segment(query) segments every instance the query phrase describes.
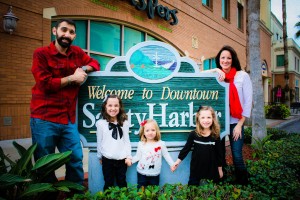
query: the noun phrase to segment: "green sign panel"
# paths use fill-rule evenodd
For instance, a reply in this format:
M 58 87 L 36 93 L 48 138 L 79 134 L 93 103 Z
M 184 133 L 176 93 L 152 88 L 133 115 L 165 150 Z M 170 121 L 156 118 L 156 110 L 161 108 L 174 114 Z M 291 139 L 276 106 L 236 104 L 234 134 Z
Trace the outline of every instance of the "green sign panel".
M 221 137 L 223 137 L 228 133 L 229 121 L 228 98 L 228 85 L 222 82 L 218 82 L 214 74 L 200 73 L 199 68 L 193 60 L 187 57 L 180 57 L 177 51 L 172 47 L 165 43 L 154 41 L 140 43 L 129 50 L 126 56 L 117 57 L 110 61 L 106 67 L 105 71 L 95 72 L 91 73 L 86 81 L 81 87 L 78 99 L 77 116 L 78 129 L 81 134 L 84 146 L 89 147 L 96 145 L 96 121 L 101 118 L 100 112 L 103 99 L 109 94 L 116 94 L 120 96 L 122 100 L 131 125 L 130 130 L 130 139 L 134 147 L 139 140 L 138 132 L 142 121 L 149 118 L 153 118 L 158 122 L 162 135 L 162 140 L 166 141 L 168 146 L 180 146 L 184 145 L 190 131 L 195 129 L 195 115 L 200 105 L 208 105 L 213 107 L 217 114 L 221 127 Z

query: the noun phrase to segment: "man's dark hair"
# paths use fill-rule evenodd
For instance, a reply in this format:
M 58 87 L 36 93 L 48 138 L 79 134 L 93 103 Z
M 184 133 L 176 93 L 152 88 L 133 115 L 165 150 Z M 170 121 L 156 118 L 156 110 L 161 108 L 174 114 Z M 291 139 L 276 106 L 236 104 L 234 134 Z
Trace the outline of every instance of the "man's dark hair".
M 74 26 L 76 31 L 76 25 L 74 21 L 70 19 L 62 18 L 64 19 L 60 19 L 56 22 L 55 27 L 58 28 L 59 24 L 62 24 L 60 23 L 65 22 L 69 24 Z

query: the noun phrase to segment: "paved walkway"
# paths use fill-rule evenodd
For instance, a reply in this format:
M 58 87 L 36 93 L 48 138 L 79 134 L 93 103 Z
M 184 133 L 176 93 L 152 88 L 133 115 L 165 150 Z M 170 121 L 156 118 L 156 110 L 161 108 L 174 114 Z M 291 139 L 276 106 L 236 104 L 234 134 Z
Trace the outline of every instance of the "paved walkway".
M 9 140 L 4 140 L 0 141 L 0 145 L 6 155 L 7 155 L 13 160 L 15 160 L 19 158 L 19 154 L 15 148 L 12 144 L 13 141 L 15 141 L 21 145 L 26 149 L 31 146 L 32 143 L 31 138 L 27 138 L 23 139 Z M 279 128 L 285 126 L 287 126 L 297 120 L 300 119 L 300 113 L 299 113 L 291 115 L 289 118 L 283 120 L 271 119 L 266 119 L 267 128 L 268 127 Z M 88 152 L 89 152 L 88 148 L 83 148 L 84 157 L 83 160 L 85 176 L 87 177 L 88 167 Z M 62 167 L 57 170 L 56 171 L 56 176 L 59 177 L 64 177 L 65 173 L 65 167 Z

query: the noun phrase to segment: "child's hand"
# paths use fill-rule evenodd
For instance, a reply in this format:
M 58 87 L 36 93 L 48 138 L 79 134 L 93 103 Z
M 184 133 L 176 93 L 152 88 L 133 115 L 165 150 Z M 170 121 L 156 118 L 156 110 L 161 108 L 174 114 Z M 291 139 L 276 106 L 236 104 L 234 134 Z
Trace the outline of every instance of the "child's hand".
M 177 169 L 178 165 L 175 165 L 174 163 L 174 165 L 170 167 L 171 171 L 173 172 Z
M 222 167 L 218 167 L 219 175 L 220 178 L 223 178 L 223 172 Z
M 171 166 L 171 171 L 174 172 L 177 168 L 178 166 L 181 162 L 180 158 L 179 160 L 178 158 L 172 167 Z
M 125 163 L 128 167 L 132 165 L 132 163 L 131 159 L 127 158 L 125 159 Z
M 99 161 L 102 166 L 102 159 L 99 160 Z

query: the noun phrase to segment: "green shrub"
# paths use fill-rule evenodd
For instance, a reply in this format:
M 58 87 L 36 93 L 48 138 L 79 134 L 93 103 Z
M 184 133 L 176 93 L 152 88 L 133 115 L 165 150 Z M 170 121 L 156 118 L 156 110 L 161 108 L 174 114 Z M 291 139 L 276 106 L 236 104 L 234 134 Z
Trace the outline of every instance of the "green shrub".
M 235 181 L 234 172 L 234 167 L 229 165 L 226 169 L 228 178 L 221 184 L 216 184 L 208 182 L 197 187 L 178 184 L 167 184 L 162 187 L 154 186 L 150 186 L 137 190 L 135 185 L 131 185 L 127 188 L 123 188 L 113 187 L 104 192 L 99 192 L 93 195 L 89 192 L 84 194 L 76 195 L 71 199 L 104 199 L 108 200 L 117 199 L 124 199 L 145 200 L 151 199 L 166 200 L 175 199 L 179 200 L 184 199 L 255 199 L 297 199 L 297 191 L 300 187 L 299 177 L 300 167 L 300 157 L 299 153 L 300 145 L 300 134 L 288 134 L 277 129 L 267 129 L 268 138 L 263 145 L 263 149 L 257 161 L 247 160 L 247 168 L 250 175 L 248 187 L 229 184 Z M 251 133 L 251 128 L 247 128 L 246 132 Z
M 211 182 L 207 182 L 207 183 L 200 186 L 191 186 L 179 184 L 166 184 L 162 187 L 156 186 L 149 186 L 145 188 L 136 189 L 137 186 L 131 185 L 127 188 L 123 188 L 113 187 L 104 192 L 99 192 L 93 195 L 89 193 L 78 195 L 79 194 L 74 195 L 73 200 L 86 199 L 95 199 L 99 200 L 103 199 L 108 200 L 119 199 L 146 200 L 168 200 L 172 199 L 176 200 L 197 199 L 220 199 L 224 200 L 235 199 L 239 200 L 254 199 L 260 200 L 269 199 L 271 198 L 269 196 L 260 192 L 253 191 L 252 187 L 246 187 L 230 185 L 231 184 L 218 185 Z
M 265 151 L 266 147 L 265 147 L 269 142 L 270 144 L 270 139 L 272 136 L 271 134 L 267 134 L 267 136 L 262 139 L 259 139 L 253 138 L 255 142 L 254 141 L 252 145 L 251 145 L 254 149 L 255 150 L 253 154 L 254 159 L 255 158 L 259 158 L 263 157 L 264 153 L 265 155 L 266 149 Z
M 284 119 L 290 116 L 290 111 L 288 107 L 284 104 L 276 104 L 272 105 L 268 105 L 264 107 L 265 111 L 265 114 L 266 118 L 271 119 Z
M 297 189 L 300 188 L 299 178 L 300 166 L 300 155 L 299 151 L 300 147 L 300 135 L 289 135 L 286 137 L 279 140 L 274 141 L 265 143 L 264 148 L 264 152 L 260 156 L 260 160 L 255 161 L 249 160 L 247 161 L 247 165 L 250 176 L 250 184 L 252 188 L 256 191 L 261 191 L 273 197 L 281 199 L 294 199 L 295 194 Z
M 282 138 L 285 138 L 289 136 L 289 133 L 287 131 L 278 129 L 279 128 L 267 128 L 267 135 L 271 135 L 270 140 L 278 140 Z
M 272 140 L 279 140 L 279 139 L 288 137 L 293 135 L 284 130 L 281 130 L 277 128 L 267 128 L 267 136 L 271 135 L 269 139 Z M 252 142 L 252 127 L 246 127 L 244 130 L 244 143 L 249 144 L 253 143 Z M 300 129 L 299 132 L 300 134 Z
M 251 144 L 252 136 L 252 128 L 250 127 L 246 127 L 244 130 L 244 143 L 249 144 Z
M 298 134 L 290 134 L 288 136 L 277 141 L 275 141 L 265 146 L 267 147 L 265 148 L 268 153 L 264 154 L 263 159 L 272 160 L 282 163 L 286 166 L 295 170 L 296 171 L 298 176 L 299 176 L 300 168 L 300 151 L 299 153 L 300 147 L 300 135 Z
M 33 158 L 34 151 L 36 150 L 37 144 L 31 145 L 27 150 L 23 147 L 14 141 L 13 144 L 17 150 L 20 155 L 20 158 L 14 162 L 6 155 L 4 153 L 0 146 L 0 199 L 41 199 L 45 192 L 55 192 L 59 191 L 70 192 L 71 189 L 79 190 L 83 190 L 86 188 L 81 185 L 67 181 L 61 181 L 54 183 L 47 183 L 43 180 L 49 173 L 53 172 L 60 167 L 69 161 L 70 157 L 71 151 L 69 151 L 62 153 L 58 153 L 50 154 L 39 159 L 34 163 L 32 162 Z

